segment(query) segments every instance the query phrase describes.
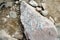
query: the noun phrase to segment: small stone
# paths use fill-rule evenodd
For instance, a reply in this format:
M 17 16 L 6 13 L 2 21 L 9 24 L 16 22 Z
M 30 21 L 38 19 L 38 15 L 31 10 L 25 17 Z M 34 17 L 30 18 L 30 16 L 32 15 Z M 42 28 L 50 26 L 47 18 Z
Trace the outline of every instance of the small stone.
M 16 18 L 17 16 L 16 12 L 12 11 L 10 11 L 9 16 L 12 18 Z
M 49 19 L 54 23 L 56 22 L 54 20 L 50 15 Z
M 5 17 L 9 18 L 11 16 L 8 15 Z
M 41 3 L 41 5 L 45 10 L 46 8 L 46 3 Z
M 42 12 L 42 15 L 47 16 L 48 15 L 48 11 L 46 10 L 40 12 Z
M 41 11 L 42 9 L 43 8 L 36 7 L 37 12 L 38 11 Z
M 32 6 L 36 7 L 37 6 L 39 5 L 33 0 L 30 0 L 29 4 Z
M 18 1 L 14 2 L 17 4 L 20 2 Z
M 55 17 L 54 20 L 57 21 L 58 19 L 59 18 Z

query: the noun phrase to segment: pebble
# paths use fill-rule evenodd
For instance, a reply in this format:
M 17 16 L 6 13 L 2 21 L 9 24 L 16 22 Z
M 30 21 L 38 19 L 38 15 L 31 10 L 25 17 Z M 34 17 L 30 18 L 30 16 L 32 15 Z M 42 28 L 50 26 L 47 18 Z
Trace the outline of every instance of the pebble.
M 30 5 L 35 7 L 39 5 L 33 0 L 31 0 L 29 3 Z
M 5 17 L 9 18 L 11 16 L 8 15 Z
M 46 8 L 46 3 L 41 3 L 42 6 L 45 10 Z
M 57 21 L 58 19 L 59 18 L 55 17 L 54 20 Z
M 41 11 L 42 9 L 43 8 L 36 7 L 37 12 L 38 11 Z
M 46 10 L 40 12 L 42 12 L 42 15 L 47 16 L 48 15 L 48 11 Z
M 16 18 L 17 16 L 16 12 L 12 11 L 10 11 L 9 16 L 12 18 Z
M 54 20 L 50 15 L 49 19 L 54 23 L 56 22 Z
M 14 2 L 17 4 L 20 2 L 18 1 Z

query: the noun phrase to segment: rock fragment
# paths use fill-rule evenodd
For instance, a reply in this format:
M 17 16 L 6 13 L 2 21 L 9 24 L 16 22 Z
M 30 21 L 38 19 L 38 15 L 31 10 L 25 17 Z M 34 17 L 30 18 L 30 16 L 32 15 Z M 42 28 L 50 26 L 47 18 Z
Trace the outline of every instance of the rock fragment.
M 54 23 L 56 22 L 54 20 L 50 15 L 49 19 Z
M 41 3 L 41 5 L 42 5 L 45 10 L 46 8 L 46 3 Z
M 11 18 L 16 18 L 17 16 L 16 12 L 12 11 L 11 10 L 9 14 Z
M 21 12 L 21 16 L 20 16 L 22 24 L 24 25 L 25 30 L 25 34 L 29 34 L 27 35 L 25 36 L 28 36 L 30 40 L 56 40 L 57 38 L 57 30 L 53 23 L 49 20 L 38 13 L 35 9 L 36 8 L 31 7 L 30 5 L 23 1 L 22 3 L 21 1 L 21 7 L 20 8 Z
M 41 11 L 43 16 L 47 16 L 48 15 L 48 11 L 46 10 L 42 11 Z
M 43 8 L 36 7 L 36 10 L 40 12 L 42 9 Z
M 34 0 L 30 0 L 29 4 L 34 7 L 38 6 L 38 5 Z

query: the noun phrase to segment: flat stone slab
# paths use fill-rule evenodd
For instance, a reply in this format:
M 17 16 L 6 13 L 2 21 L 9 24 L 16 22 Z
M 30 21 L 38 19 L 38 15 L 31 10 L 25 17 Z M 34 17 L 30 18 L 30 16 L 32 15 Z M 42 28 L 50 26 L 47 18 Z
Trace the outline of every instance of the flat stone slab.
M 25 31 L 25 35 L 27 33 L 28 36 L 30 40 L 57 40 L 57 30 L 53 23 L 45 17 L 44 17 L 38 13 L 35 9 L 25 2 L 23 1 L 22 0 L 20 9 L 21 11 L 21 16 L 20 16 L 22 24 L 24 25 Z

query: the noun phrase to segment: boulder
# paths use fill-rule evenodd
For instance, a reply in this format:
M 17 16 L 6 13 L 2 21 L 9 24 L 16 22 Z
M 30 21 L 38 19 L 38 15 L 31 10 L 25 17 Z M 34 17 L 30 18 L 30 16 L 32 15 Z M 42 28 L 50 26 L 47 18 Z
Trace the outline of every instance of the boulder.
M 57 40 L 57 30 L 55 26 L 50 20 L 45 17 L 44 17 L 38 13 L 35 9 L 36 8 L 34 8 L 28 4 L 24 1 L 22 1 L 21 4 L 20 11 L 21 9 L 21 14 L 20 18 L 23 25 L 25 29 L 24 34 L 25 32 L 26 37 L 29 37 L 26 39 L 35 40 Z

